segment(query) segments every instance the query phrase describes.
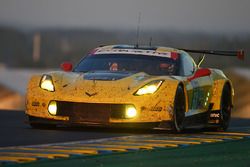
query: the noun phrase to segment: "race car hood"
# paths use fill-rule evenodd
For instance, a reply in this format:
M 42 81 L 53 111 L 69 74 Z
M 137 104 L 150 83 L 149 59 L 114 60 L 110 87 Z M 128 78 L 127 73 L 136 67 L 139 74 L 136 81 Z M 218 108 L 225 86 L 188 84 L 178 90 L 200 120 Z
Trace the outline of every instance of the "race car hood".
M 53 81 L 55 85 L 55 92 L 61 92 L 58 94 L 65 94 L 63 95 L 82 97 L 84 96 L 89 97 L 96 96 L 94 97 L 108 98 L 121 97 L 134 94 L 138 89 L 150 82 L 154 80 L 160 80 L 158 79 L 164 80 L 168 79 L 170 80 L 174 80 L 169 77 L 165 77 L 153 76 L 147 74 L 143 72 L 136 73 L 134 72 L 107 72 L 101 71 L 99 72 L 89 72 L 85 73 L 67 72 L 52 72 L 48 74 L 52 76 Z
M 103 71 L 100 71 L 96 72 L 91 72 L 85 73 L 83 77 L 84 77 L 85 80 L 94 80 L 99 81 L 97 80 L 107 81 L 118 80 L 132 75 L 135 73 L 129 72 L 109 72 Z

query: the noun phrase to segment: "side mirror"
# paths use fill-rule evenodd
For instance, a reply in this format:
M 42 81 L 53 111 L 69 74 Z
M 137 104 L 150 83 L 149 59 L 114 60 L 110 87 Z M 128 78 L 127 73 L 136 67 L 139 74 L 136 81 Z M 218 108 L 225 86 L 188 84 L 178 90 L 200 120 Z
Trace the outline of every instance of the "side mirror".
M 71 72 L 73 68 L 73 67 L 72 63 L 68 62 L 65 62 L 60 65 L 60 66 L 63 71 L 67 72 Z
M 193 80 L 197 78 L 208 76 L 211 74 L 211 70 L 207 68 L 201 68 L 199 69 L 198 69 L 192 77 L 188 78 L 189 81 Z

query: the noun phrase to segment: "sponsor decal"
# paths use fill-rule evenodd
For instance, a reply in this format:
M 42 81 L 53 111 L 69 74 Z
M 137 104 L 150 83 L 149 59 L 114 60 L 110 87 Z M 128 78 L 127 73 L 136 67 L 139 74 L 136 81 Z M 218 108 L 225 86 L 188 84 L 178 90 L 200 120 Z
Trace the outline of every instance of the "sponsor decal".
M 135 49 L 102 49 L 95 51 L 94 55 L 101 54 L 113 54 L 117 53 L 122 54 L 131 54 L 142 55 L 155 56 L 171 58 L 171 52 L 158 52 L 153 50 L 149 50 Z
M 151 107 L 151 109 L 149 110 L 154 111 L 158 111 L 158 112 L 162 111 L 162 107 L 158 106 L 159 107 L 155 106 L 157 107 Z
M 33 101 L 32 104 L 32 106 L 40 106 L 40 103 L 36 101 Z
M 210 118 L 220 118 L 220 113 L 211 113 L 210 116 Z

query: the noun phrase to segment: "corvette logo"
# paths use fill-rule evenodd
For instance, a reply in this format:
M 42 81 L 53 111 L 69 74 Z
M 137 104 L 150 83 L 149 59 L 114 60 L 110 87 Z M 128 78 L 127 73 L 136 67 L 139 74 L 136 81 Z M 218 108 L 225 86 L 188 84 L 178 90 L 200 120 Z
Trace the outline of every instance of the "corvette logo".
M 91 93 L 85 92 L 86 95 L 90 97 L 97 95 L 97 92 L 93 93 Z

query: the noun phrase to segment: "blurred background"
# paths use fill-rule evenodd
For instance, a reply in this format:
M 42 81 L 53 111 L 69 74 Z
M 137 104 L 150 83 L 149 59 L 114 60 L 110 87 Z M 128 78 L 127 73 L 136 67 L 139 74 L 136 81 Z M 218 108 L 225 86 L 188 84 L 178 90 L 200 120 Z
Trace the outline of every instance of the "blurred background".
M 206 60 L 202 67 L 220 68 L 224 70 L 231 79 L 235 87 L 235 117 L 250 117 L 250 59 L 248 55 L 250 52 L 250 23 L 249 14 L 250 0 L 244 0 L 239 1 L 229 0 L 221 0 L 215 1 L 197 0 L 84 0 L 0 0 L 0 109 L 20 110 L 24 111 L 25 95 L 27 82 L 32 74 L 58 69 L 61 63 L 65 61 L 77 62 L 92 49 L 100 45 L 119 44 L 135 44 L 137 40 L 136 35 L 139 17 L 140 23 L 139 44 L 147 46 L 152 38 L 152 45 L 159 45 L 180 48 L 198 49 L 231 50 L 244 49 L 246 54 L 245 61 L 240 61 L 235 58 L 225 57 L 207 56 Z M 197 59 L 197 55 L 192 56 Z

